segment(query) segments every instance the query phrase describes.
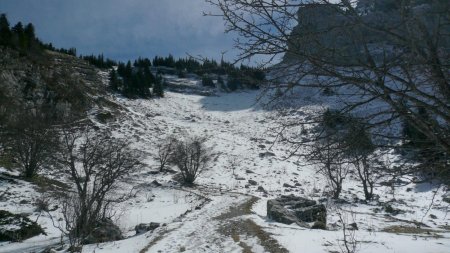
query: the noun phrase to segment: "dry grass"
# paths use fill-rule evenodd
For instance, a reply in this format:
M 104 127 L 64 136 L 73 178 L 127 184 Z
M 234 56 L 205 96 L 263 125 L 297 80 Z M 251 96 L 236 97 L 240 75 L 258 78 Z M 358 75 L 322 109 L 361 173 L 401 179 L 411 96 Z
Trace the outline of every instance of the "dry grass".
M 399 234 L 405 234 L 420 235 L 424 235 L 431 236 L 436 238 L 440 238 L 443 236 L 436 233 L 440 231 L 438 231 L 430 229 L 423 228 L 410 226 L 394 225 L 395 226 L 390 226 L 382 229 L 383 232 Z

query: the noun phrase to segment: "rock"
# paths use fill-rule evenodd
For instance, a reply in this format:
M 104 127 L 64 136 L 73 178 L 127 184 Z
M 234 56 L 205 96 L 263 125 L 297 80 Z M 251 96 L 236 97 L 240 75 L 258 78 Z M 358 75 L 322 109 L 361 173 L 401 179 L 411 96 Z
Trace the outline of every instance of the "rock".
M 311 229 L 317 229 L 326 230 L 326 225 L 325 223 L 320 221 L 316 221 L 311 227 Z
M 450 192 L 445 193 L 442 197 L 442 200 L 445 202 L 450 203 Z
M 267 205 L 267 216 L 271 219 L 278 222 L 285 224 L 290 224 L 295 223 L 299 220 L 287 209 L 282 207 L 277 201 L 273 200 L 268 200 Z
M 241 177 L 237 177 L 234 179 L 241 181 L 245 180 L 245 178 Z
M 263 149 L 266 148 L 266 145 L 261 144 L 259 145 L 258 146 L 258 147 Z
M 100 243 L 119 240 L 123 239 L 122 233 L 119 227 L 112 222 L 112 220 L 108 219 L 104 219 L 100 221 L 98 221 L 96 226 L 93 230 L 86 238 L 83 242 L 85 244 L 89 244 Z
M 245 172 L 248 174 L 252 174 L 255 173 L 251 170 L 247 169 Z
M 267 201 L 267 216 L 272 220 L 286 224 L 296 223 L 303 226 L 308 222 L 321 222 L 326 225 L 326 207 L 322 204 L 317 204 L 316 201 L 292 195 L 286 195 L 280 197 L 276 199 L 272 199 Z
M 257 191 L 260 192 L 267 193 L 265 189 L 261 186 L 258 186 Z
M 313 222 L 317 221 L 326 222 L 326 209 L 324 205 L 323 204 L 319 204 L 317 205 L 294 209 L 295 215 L 300 221 L 307 222 Z
M 254 186 L 258 184 L 255 180 L 250 180 L 252 179 L 248 180 L 248 182 L 249 184 Z
M 149 223 L 142 223 L 135 226 L 135 230 L 137 235 L 145 233 L 149 231 L 152 231 L 159 227 L 160 227 L 160 223 L 151 222 Z M 198 210 L 197 208 L 196 210 Z
M 271 152 L 267 151 L 268 152 L 260 153 L 259 156 L 261 158 L 273 156 L 275 156 L 275 154 Z
M 283 187 L 288 188 L 293 188 L 295 187 L 287 183 L 285 183 L 284 182 Z
M 156 187 L 162 186 L 163 185 L 156 180 L 154 180 L 154 182 L 153 180 L 151 184 Z
M 18 214 L 14 214 L 4 210 L 0 210 L 0 241 L 20 241 L 42 234 L 46 235 L 46 234 L 39 224 L 31 220 L 25 216 Z

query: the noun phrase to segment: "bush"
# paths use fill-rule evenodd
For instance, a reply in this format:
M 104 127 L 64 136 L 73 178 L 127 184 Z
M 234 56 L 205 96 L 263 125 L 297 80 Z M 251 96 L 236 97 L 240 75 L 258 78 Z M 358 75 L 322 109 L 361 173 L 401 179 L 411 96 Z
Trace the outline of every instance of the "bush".
M 4 210 L 0 210 L 0 241 L 20 241 L 42 234 L 46 235 L 42 228 L 35 222 L 24 216 L 19 214 L 14 214 Z
M 161 173 L 170 161 L 170 159 L 175 148 L 176 148 L 177 142 L 176 138 L 172 136 L 170 136 L 161 142 L 158 146 L 158 155 L 157 160 L 160 162 L 159 169 Z
M 177 141 L 173 152 L 171 158 L 171 162 L 176 165 L 179 169 L 181 173 L 182 178 L 185 184 L 192 185 L 198 176 L 206 167 L 211 159 L 211 154 L 205 145 L 206 138 L 198 137 L 191 137 L 183 141 Z

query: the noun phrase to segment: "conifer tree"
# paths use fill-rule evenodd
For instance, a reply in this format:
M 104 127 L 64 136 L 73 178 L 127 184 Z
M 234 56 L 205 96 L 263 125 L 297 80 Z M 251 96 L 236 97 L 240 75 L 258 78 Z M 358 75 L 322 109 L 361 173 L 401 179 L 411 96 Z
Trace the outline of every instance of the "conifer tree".
M 158 76 L 158 77 L 153 87 L 153 94 L 156 96 L 160 97 L 164 97 L 164 85 L 165 81 L 163 81 L 161 76 Z
M 11 30 L 13 34 L 13 44 L 19 48 L 25 48 L 26 44 L 24 33 L 24 29 L 22 23 L 20 22 L 18 22 Z
M 0 45 L 8 45 L 10 44 L 11 36 L 10 25 L 7 18 L 5 14 L 1 14 L 0 17 Z
M 31 48 L 35 44 L 36 38 L 35 33 L 35 29 L 32 23 L 30 23 L 26 25 L 24 29 L 24 43 L 26 48 Z
M 109 79 L 110 83 L 109 83 L 112 90 L 114 91 L 118 91 L 119 87 L 119 79 L 118 79 L 116 71 L 113 68 L 112 71 L 110 73 Z

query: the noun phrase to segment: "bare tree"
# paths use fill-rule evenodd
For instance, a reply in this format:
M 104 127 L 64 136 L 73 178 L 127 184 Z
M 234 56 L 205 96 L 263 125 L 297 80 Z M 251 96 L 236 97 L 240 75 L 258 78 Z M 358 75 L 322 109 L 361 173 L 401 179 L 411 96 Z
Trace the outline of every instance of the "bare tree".
M 208 164 L 211 159 L 211 153 L 208 149 L 205 144 L 207 138 L 197 137 L 190 137 L 185 140 L 178 141 L 171 157 L 171 162 L 176 165 L 179 169 L 181 173 L 184 183 L 192 185 L 200 173 L 206 168 Z
M 22 111 L 18 111 L 14 118 L 9 121 L 2 134 L 5 147 L 7 147 L 12 158 L 13 158 L 19 163 L 21 170 L 23 176 L 27 178 L 33 178 L 45 164 L 50 165 L 51 159 L 57 143 L 57 133 L 52 127 L 49 121 L 45 116 L 38 114 L 34 114 Z
M 274 103 L 285 100 L 288 92 L 295 92 L 297 88 L 316 88 L 329 91 L 347 103 L 341 103 L 339 111 L 359 113 L 368 123 L 373 135 L 378 139 L 387 139 L 395 143 L 401 139 L 398 132 L 387 132 L 386 128 L 397 129 L 405 120 L 435 144 L 427 147 L 432 152 L 450 154 L 450 70 L 449 66 L 450 24 L 450 3 L 446 1 L 408 1 L 376 0 L 354 1 L 349 0 L 335 1 L 322 0 L 304 1 L 280 0 L 271 1 L 261 0 L 250 1 L 244 0 L 206 0 L 221 10 L 219 14 L 209 14 L 220 16 L 225 20 L 228 32 L 236 32 L 241 36 L 236 41 L 236 47 L 241 50 L 239 60 L 260 55 L 267 56 L 266 66 L 283 57 L 282 63 L 272 67 L 272 79 L 266 87 L 267 94 L 276 89 L 286 95 L 272 98 Z M 428 120 L 420 116 L 419 108 L 424 108 L 430 116 Z M 444 166 L 444 170 L 449 171 L 448 166 Z
M 346 123 L 344 128 L 345 132 L 344 136 L 342 137 L 342 141 L 344 144 L 344 154 L 349 161 L 349 162 L 353 164 L 358 176 L 358 178 L 362 185 L 364 194 L 366 200 L 371 200 L 373 197 L 373 192 L 375 181 L 377 177 L 375 169 L 375 146 L 372 141 L 370 134 L 366 131 L 366 124 L 354 118 L 350 118 Z
M 347 175 L 349 171 L 348 163 L 344 158 L 342 154 L 342 148 L 338 146 L 342 143 L 334 142 L 330 137 L 324 137 L 321 141 L 316 143 L 313 147 L 313 150 L 309 154 L 309 160 L 318 166 L 318 172 L 324 176 L 328 180 L 329 185 L 332 189 L 332 195 L 333 199 L 338 199 L 342 191 L 343 182 Z
M 177 142 L 176 138 L 172 136 L 169 136 L 169 137 L 163 140 L 158 146 L 158 160 L 160 164 L 159 169 L 161 173 L 169 162 L 173 152 L 176 146 Z
M 62 148 L 59 161 L 61 166 L 61 170 L 68 178 L 74 187 L 74 191 L 69 193 L 61 193 L 62 206 L 65 223 L 64 231 L 69 236 L 72 246 L 77 246 L 86 240 L 86 237 L 98 226 L 99 222 L 112 217 L 114 204 L 125 200 L 126 194 L 122 194 L 118 191 L 120 183 L 123 179 L 140 166 L 136 153 L 130 150 L 127 143 L 120 140 L 113 139 L 104 133 L 96 133 L 88 128 L 83 130 L 67 129 L 63 131 L 62 144 Z

